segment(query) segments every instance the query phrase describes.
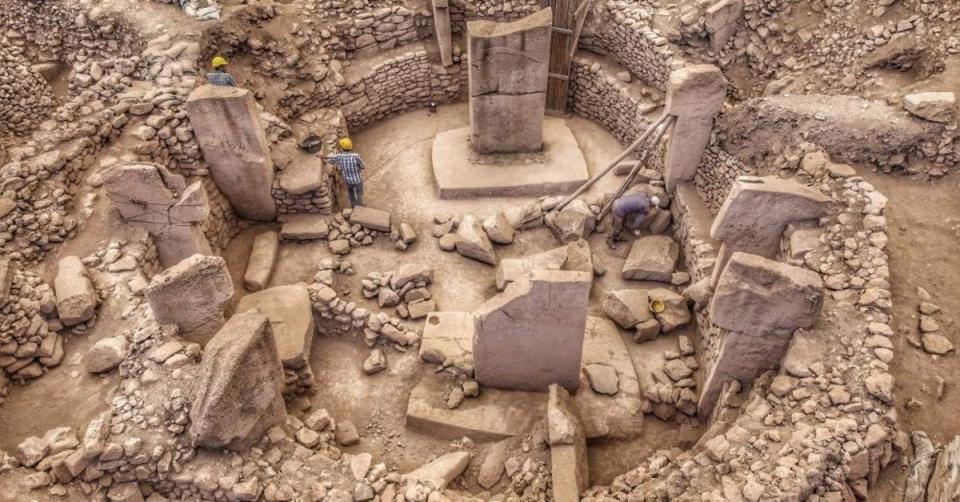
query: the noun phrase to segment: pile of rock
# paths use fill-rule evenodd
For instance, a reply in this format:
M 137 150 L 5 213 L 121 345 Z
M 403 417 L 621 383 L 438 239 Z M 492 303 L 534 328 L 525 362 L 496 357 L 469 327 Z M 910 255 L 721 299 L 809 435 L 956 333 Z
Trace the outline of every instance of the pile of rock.
M 347 208 L 330 218 L 317 215 L 295 215 L 286 217 L 280 235 L 282 240 L 300 242 L 315 240 L 326 240 L 331 253 L 341 256 L 348 254 L 353 248 L 372 245 L 377 236 L 386 235 L 395 242 L 396 249 L 405 250 L 417 239 L 417 234 L 409 224 L 403 223 L 391 225 L 392 216 L 389 212 L 362 206 Z
M 673 419 L 678 411 L 689 417 L 697 416 L 698 404 L 697 384 L 693 374 L 700 367 L 696 359 L 696 350 L 691 340 L 686 336 L 680 335 L 678 339 L 679 348 L 665 351 L 664 356 L 665 363 L 661 372 L 657 371 L 653 373 L 658 383 L 645 390 L 644 395 L 650 408 L 646 412 L 652 413 L 660 419 L 665 421 Z
M 314 282 L 318 282 L 330 287 L 334 287 L 334 274 L 351 275 L 355 273 L 351 262 L 338 256 L 321 259 L 318 265 L 318 271 L 314 276 Z
M 53 290 L 31 271 L 20 267 L 16 262 L 0 260 L 0 365 L 3 369 L 0 379 L 0 404 L 6 394 L 7 377 L 21 381 L 36 378 L 45 374 L 47 368 L 59 365 L 64 357 L 63 338 L 56 332 L 64 326 L 56 317 L 57 303 Z
M 928 353 L 936 355 L 945 355 L 954 350 L 954 345 L 948 338 L 939 333 L 941 326 L 936 317 L 942 311 L 941 307 L 932 301 L 932 296 L 925 289 L 918 287 L 917 290 L 919 301 L 917 308 L 920 315 L 919 328 L 921 333 L 919 343 L 914 339 L 910 338 L 910 342 L 915 345 L 920 346 Z
M 635 330 L 634 340 L 639 343 L 652 340 L 662 333 L 668 333 L 691 322 L 691 315 L 685 298 L 669 289 L 664 288 L 615 290 L 609 293 L 602 306 L 604 313 L 624 329 Z
M 387 344 L 395 344 L 401 348 L 414 345 L 419 341 L 419 334 L 403 326 L 399 319 L 390 317 L 384 311 L 375 314 L 351 301 L 342 299 L 333 288 L 319 283 L 313 283 L 308 286 L 314 313 L 320 319 L 319 328 L 321 333 L 327 333 L 327 329 L 338 330 L 342 332 L 363 330 L 365 341 L 368 346 L 372 347 L 381 341 Z
M 401 318 L 415 320 L 426 317 L 429 313 L 437 310 L 437 305 L 428 287 L 433 281 L 433 269 L 426 266 L 409 263 L 401 266 L 397 271 L 379 272 L 371 272 L 365 279 L 361 281 L 364 297 L 368 299 L 376 299 L 379 308 L 396 308 L 397 315 Z

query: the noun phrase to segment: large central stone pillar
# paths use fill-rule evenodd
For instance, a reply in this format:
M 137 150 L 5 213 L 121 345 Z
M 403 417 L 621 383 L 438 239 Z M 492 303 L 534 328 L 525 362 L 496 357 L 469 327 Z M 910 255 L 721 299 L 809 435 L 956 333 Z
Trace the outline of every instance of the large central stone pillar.
M 189 97 L 186 106 L 191 123 L 214 181 L 230 202 L 236 212 L 245 219 L 270 221 L 276 218 L 276 209 L 272 194 L 274 171 L 264 130 L 258 116 L 252 94 L 249 90 L 233 87 L 205 85 L 194 90 Z
M 472 21 L 467 24 L 468 41 L 471 141 L 473 149 L 480 154 L 531 152 L 539 151 L 543 145 L 543 126 L 548 75 L 552 18 L 552 10 L 547 8 L 512 23 L 499 23 L 487 21 Z

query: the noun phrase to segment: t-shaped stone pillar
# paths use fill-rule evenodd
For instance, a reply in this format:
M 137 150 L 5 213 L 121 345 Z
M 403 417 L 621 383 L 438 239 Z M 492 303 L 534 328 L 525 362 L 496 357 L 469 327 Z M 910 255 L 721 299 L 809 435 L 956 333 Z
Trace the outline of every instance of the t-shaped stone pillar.
M 543 143 L 543 125 L 548 75 L 552 24 L 552 9 L 546 8 L 517 21 L 509 23 L 499 23 L 487 21 L 471 21 L 467 24 L 469 72 L 471 143 L 475 151 L 481 154 L 531 152 L 541 150 Z
M 739 251 L 770 258 L 775 256 L 787 225 L 792 222 L 820 218 L 825 212 L 827 203 L 831 200 L 818 190 L 793 181 L 772 176 L 766 177 L 740 176 L 734 184 L 715 218 L 710 231 L 711 237 L 723 242 L 714 270 L 713 281 L 715 285 L 731 255 Z
M 164 166 L 148 163 L 132 163 L 117 165 L 109 171 L 104 182 L 108 196 L 126 222 L 145 229 L 152 236 L 157 247 L 161 266 L 167 268 L 194 254 L 212 255 L 209 244 L 200 227 L 209 215 L 207 197 L 201 182 L 197 181 L 187 186 L 184 177 L 170 173 Z
M 712 65 L 690 65 L 672 72 L 667 83 L 666 113 L 676 117 L 666 148 L 665 171 L 665 182 L 668 191 L 672 192 L 679 183 L 694 179 L 697 168 L 702 158 L 703 152 L 709 141 L 714 118 L 722 108 L 726 93 L 726 81 L 720 69 Z
M 708 375 L 699 401 L 698 410 L 700 416 L 705 419 L 711 415 L 725 384 L 737 379 L 742 384 L 748 384 L 764 371 L 777 369 L 786 353 L 796 329 L 809 327 L 815 323 L 822 308 L 823 284 L 819 274 L 808 269 L 781 263 L 751 254 L 737 252 L 732 256 L 720 279 L 710 303 L 710 319 L 713 324 L 727 330 L 715 362 L 708 369 Z
M 277 213 L 272 193 L 274 170 L 264 129 L 259 119 L 252 94 L 249 90 L 233 87 L 205 85 L 193 91 L 189 96 L 186 106 L 190 121 L 214 181 L 230 202 L 237 214 L 246 219 L 268 221 L 275 219 Z

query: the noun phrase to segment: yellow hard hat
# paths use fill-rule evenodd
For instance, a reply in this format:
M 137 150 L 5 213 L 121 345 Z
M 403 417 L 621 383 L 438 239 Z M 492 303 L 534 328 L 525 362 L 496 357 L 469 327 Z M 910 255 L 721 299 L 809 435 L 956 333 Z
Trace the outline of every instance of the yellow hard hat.
M 346 151 L 352 150 L 353 148 L 353 144 L 351 139 L 347 137 L 346 137 L 339 139 L 339 144 L 340 148 Z
M 212 59 L 211 64 L 212 68 L 216 69 L 222 66 L 227 66 L 228 62 L 225 58 L 219 55 L 217 55 Z

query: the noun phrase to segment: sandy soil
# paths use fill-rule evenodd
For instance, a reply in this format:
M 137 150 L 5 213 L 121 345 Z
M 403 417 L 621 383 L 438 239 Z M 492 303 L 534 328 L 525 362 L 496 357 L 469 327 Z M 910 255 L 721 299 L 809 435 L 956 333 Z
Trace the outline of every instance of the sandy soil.
M 956 389 L 960 378 L 960 359 L 955 352 L 942 357 L 930 355 L 910 344 L 907 338 L 919 336 L 916 287 L 925 288 L 944 310 L 940 315 L 941 333 L 959 347 L 960 341 L 957 331 L 957 314 L 960 310 L 960 202 L 957 196 L 960 185 L 960 176 L 955 173 L 933 183 L 875 174 L 861 169 L 861 174 L 889 198 L 887 209 L 891 278 L 894 308 L 894 327 L 898 334 L 894 340 L 896 357 L 891 366 L 896 382 L 895 389 L 900 428 L 905 431 L 925 431 L 935 443 L 944 444 L 960 433 L 960 422 L 955 418 L 960 405 L 960 392 Z M 880 501 L 901 501 L 907 471 L 901 461 L 887 469 L 872 494 Z M 947 383 L 942 400 L 936 398 L 937 382 L 941 379 Z

